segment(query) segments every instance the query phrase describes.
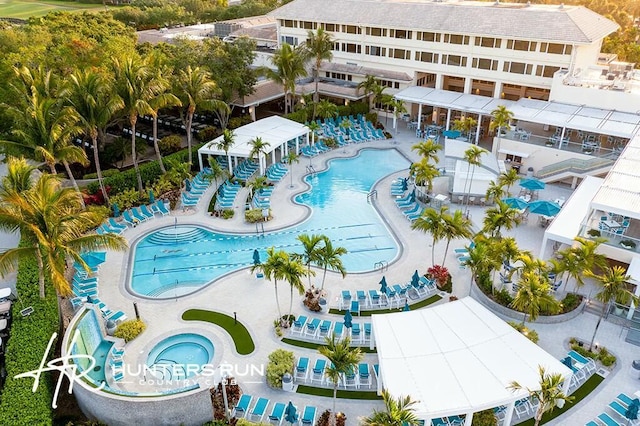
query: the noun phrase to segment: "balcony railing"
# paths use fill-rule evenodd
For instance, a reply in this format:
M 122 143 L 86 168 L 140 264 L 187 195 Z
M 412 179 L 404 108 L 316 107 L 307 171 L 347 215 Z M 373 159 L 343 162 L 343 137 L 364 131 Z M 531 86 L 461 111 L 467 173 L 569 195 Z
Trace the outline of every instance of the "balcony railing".
M 536 177 L 543 178 L 559 174 L 564 172 L 585 173 L 613 165 L 614 160 L 609 158 L 592 158 L 588 160 L 576 159 L 568 159 L 543 167 L 537 172 Z

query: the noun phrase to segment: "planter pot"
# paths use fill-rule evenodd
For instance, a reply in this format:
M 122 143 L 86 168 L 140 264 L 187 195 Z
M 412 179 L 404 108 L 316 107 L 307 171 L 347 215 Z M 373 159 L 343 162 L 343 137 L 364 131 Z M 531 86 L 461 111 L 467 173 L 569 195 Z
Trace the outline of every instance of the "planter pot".
M 617 316 L 622 316 L 624 312 L 623 308 L 616 306 L 614 309 L 614 314 Z
M 635 249 L 635 246 L 628 245 L 621 243 L 620 242 L 620 246 L 628 250 L 632 250 Z

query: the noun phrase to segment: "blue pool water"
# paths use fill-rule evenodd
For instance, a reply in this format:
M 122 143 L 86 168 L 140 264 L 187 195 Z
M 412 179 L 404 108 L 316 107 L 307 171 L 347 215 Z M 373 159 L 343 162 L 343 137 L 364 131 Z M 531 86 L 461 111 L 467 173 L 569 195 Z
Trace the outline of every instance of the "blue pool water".
M 210 340 L 200 334 L 184 333 L 171 336 L 159 342 L 149 353 L 146 364 L 153 373 L 156 379 L 171 380 L 181 380 L 192 376 L 201 372 L 202 366 L 210 364 L 213 359 L 214 353 L 214 347 Z
M 289 252 L 301 252 L 302 248 L 296 238 L 300 233 L 328 235 L 335 246 L 344 246 L 349 252 L 341 258 L 346 269 L 350 273 L 372 271 L 377 262 L 390 262 L 398 255 L 399 246 L 368 199 L 368 195 L 376 182 L 387 175 L 408 168 L 409 162 L 395 150 L 363 150 L 355 158 L 331 160 L 328 170 L 306 178 L 311 190 L 296 197 L 296 202 L 310 206 L 312 213 L 306 221 L 292 227 L 259 236 L 255 234 L 234 234 L 213 232 L 203 227 L 182 225 L 167 227 L 148 234 L 135 245 L 133 268 L 129 286 L 132 291 L 139 295 L 158 298 L 173 298 L 196 291 L 221 276 L 253 264 L 253 253 L 256 248 L 264 261 L 266 250 L 271 247 Z

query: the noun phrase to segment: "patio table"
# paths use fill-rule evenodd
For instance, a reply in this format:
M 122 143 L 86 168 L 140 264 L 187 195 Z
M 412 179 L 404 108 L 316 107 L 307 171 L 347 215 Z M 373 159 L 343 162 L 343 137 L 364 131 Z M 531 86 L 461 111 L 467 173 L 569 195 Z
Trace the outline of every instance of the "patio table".
M 614 230 L 620 227 L 621 225 L 621 224 L 614 220 L 610 219 L 609 220 L 603 221 L 601 221 L 605 227 L 606 226 L 608 229 L 613 230 Z

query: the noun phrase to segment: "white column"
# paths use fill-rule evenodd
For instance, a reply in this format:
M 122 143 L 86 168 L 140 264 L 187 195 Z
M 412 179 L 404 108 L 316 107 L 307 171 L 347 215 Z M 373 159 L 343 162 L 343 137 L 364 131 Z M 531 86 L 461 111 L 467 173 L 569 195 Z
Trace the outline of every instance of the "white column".
M 199 151 L 198 154 L 198 159 L 200 171 L 204 170 L 203 169 L 203 165 L 202 156 Z
M 396 131 L 397 133 L 397 107 L 394 107 L 393 116 L 393 127 Z
M 496 98 L 500 99 L 501 97 L 501 93 L 502 85 L 500 82 L 496 82 L 494 88 L 494 93 L 493 97 Z
M 474 412 L 473 411 L 471 412 L 466 413 L 465 418 L 464 426 L 471 426 Z
M 300 154 L 299 147 L 299 138 L 296 138 L 295 143 L 295 149 L 296 155 L 299 155 Z
M 515 408 L 515 404 L 515 400 L 513 401 L 507 405 L 505 412 L 505 418 L 502 424 L 505 425 L 511 425 L 513 414 Z
M 478 145 L 479 141 L 480 132 L 481 126 L 482 116 L 480 113 L 478 116 L 476 132 L 475 139 L 475 144 Z
M 447 111 L 446 125 L 445 130 L 449 130 L 450 128 L 451 112 L 451 108 L 448 108 Z
M 562 129 L 560 137 L 559 145 L 559 149 L 562 149 L 562 144 L 563 146 L 564 139 L 566 128 L 567 127 L 562 127 Z
M 563 382 L 562 391 L 564 395 L 569 395 L 569 390 L 572 374 L 570 375 L 565 377 Z M 556 405 L 558 408 L 562 408 L 565 404 L 565 400 L 559 400 Z
M 464 81 L 464 90 L 463 88 L 464 93 L 471 93 L 472 85 L 472 78 L 468 77 L 466 77 Z
M 307 145 L 311 145 L 309 143 L 309 132 L 307 132 L 306 134 L 305 132 L 305 137 L 306 143 Z
M 375 346 L 375 335 L 372 328 L 370 339 L 370 349 L 373 350 L 374 350 Z
M 382 366 L 380 363 L 378 367 L 377 386 L 377 395 L 382 395 L 382 390 L 383 386 L 382 381 Z
M 271 158 L 272 164 L 275 164 L 276 163 L 276 159 L 275 152 L 276 154 L 276 150 L 275 148 L 272 152 L 271 150 Z
M 255 122 L 256 121 L 255 110 L 256 107 L 252 105 L 252 106 L 249 107 L 249 111 L 251 119 Z
M 229 174 L 231 175 L 233 174 L 232 163 L 231 157 L 228 153 L 227 155 L 228 164 Z
M 443 87 L 443 75 L 438 73 L 436 75 L 435 88 L 438 89 L 442 89 Z
M 422 112 L 422 105 L 423 104 L 419 103 L 418 113 L 417 124 L 417 129 L 419 129 L 421 128 Z

